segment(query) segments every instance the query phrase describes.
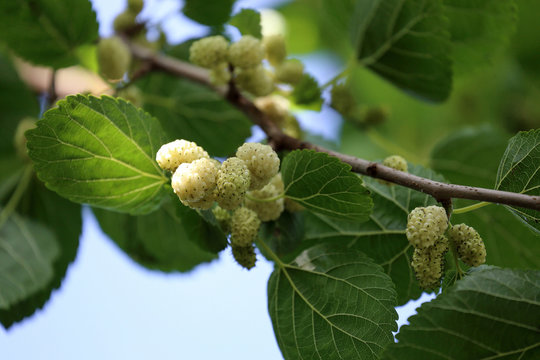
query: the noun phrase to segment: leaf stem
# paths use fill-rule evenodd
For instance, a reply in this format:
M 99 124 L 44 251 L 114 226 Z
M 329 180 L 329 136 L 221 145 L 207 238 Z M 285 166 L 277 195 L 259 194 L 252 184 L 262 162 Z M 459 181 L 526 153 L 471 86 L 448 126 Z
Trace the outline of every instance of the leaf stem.
M 284 264 L 281 260 L 273 251 L 261 238 L 256 241 L 256 245 L 262 248 L 274 261 L 279 267 L 283 268 L 285 264 Z
M 11 197 L 5 206 L 0 213 L 0 229 L 4 224 L 5 222 L 11 215 L 17 207 L 23 195 L 29 184 L 33 174 L 33 167 L 29 164 L 25 169 L 20 181 L 15 189 Z
M 272 202 L 280 199 L 285 197 L 285 193 L 282 193 L 276 196 L 268 198 L 260 199 L 261 198 L 256 198 L 246 193 L 245 197 L 250 200 L 256 202 Z
M 456 209 L 453 210 L 453 213 L 456 214 L 461 214 L 476 210 L 481 208 L 492 204 L 493 203 L 483 201 L 472 205 Z

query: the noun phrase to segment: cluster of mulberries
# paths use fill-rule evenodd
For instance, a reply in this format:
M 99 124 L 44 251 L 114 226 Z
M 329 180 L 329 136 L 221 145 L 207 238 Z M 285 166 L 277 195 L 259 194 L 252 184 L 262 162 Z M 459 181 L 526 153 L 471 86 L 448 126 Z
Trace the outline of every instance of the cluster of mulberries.
M 448 226 L 448 219 L 444 208 L 437 206 L 430 206 L 428 207 L 417 207 L 409 214 L 406 231 L 406 235 L 409 241 L 415 248 L 411 265 L 413 268 L 420 286 L 427 289 L 433 288 L 438 286 L 443 273 L 444 265 L 444 256 L 448 249 L 448 240 L 444 234 Z
M 448 236 L 452 244 L 455 248 L 460 259 L 466 264 L 470 266 L 478 266 L 484 263 L 486 259 L 486 251 L 484 243 L 477 231 L 473 228 L 464 224 L 459 224 L 451 227 L 448 231 Z

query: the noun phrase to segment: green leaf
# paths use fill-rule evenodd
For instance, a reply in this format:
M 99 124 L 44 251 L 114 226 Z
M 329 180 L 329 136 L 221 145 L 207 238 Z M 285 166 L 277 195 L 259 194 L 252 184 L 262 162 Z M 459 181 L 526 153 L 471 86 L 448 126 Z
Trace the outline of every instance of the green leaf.
M 507 149 L 503 156 L 498 170 L 495 189 L 513 192 L 535 196 L 540 196 L 540 129 L 524 132 L 520 132 L 510 140 Z M 540 211 L 536 210 L 513 207 L 507 207 L 515 214 L 535 231 L 540 234 Z
M 138 81 L 138 85 L 144 94 L 144 108 L 159 119 L 166 134 L 168 140 L 183 139 L 194 141 L 199 145 L 203 147 L 213 156 L 227 156 L 235 152 L 250 134 L 251 124 L 246 116 L 227 102 L 213 90 L 186 80 L 177 79 L 165 74 L 153 74 Z
M 12 0 L 0 2 L 0 39 L 21 57 L 33 63 L 58 68 L 74 65 L 78 63 L 76 50 L 80 45 L 92 43 L 98 38 L 98 24 L 96 20 L 96 15 L 89 0 Z
M 362 253 L 336 245 L 318 245 L 302 252 L 295 260 L 288 264 L 279 262 L 268 282 L 269 311 L 278 343 L 285 360 L 300 359 L 377 359 L 384 347 L 393 342 L 392 331 L 396 331 L 395 292 L 390 278 L 384 274 L 382 268 L 374 263 Z
M 443 0 L 444 12 L 450 23 L 450 34 L 453 50 L 454 69 L 459 73 L 491 62 L 500 49 L 507 44 L 516 27 L 517 19 L 517 7 L 514 0 L 499 1 L 495 0 Z
M 498 205 L 491 205 L 474 211 L 462 214 L 452 214 L 452 224 L 464 223 L 475 228 L 479 233 L 484 241 L 487 253 L 486 264 L 508 267 L 523 268 L 540 268 L 540 243 L 538 238 L 534 232 L 526 225 L 503 207 Z
M 184 207 L 177 199 L 169 200 L 158 210 L 150 214 L 141 216 L 133 216 L 97 209 L 93 209 L 103 231 L 124 251 L 135 261 L 148 268 L 168 272 L 187 272 L 202 263 L 211 261 L 217 258 L 216 254 L 202 249 L 209 236 L 220 237 L 221 239 L 215 238 L 214 241 L 224 240 L 224 235 L 207 223 L 191 209 L 176 211 L 180 207 Z M 185 213 L 192 213 L 196 216 L 191 216 Z
M 82 225 L 81 214 L 81 206 L 71 202 L 46 189 L 41 182 L 36 181 L 27 192 L 26 197 L 22 199 L 19 211 L 26 216 L 46 226 L 55 236 L 56 242 L 59 247 L 59 254 L 52 264 L 54 273 L 51 279 L 44 288 L 32 295 L 10 306 L 9 310 L 0 310 L 0 321 L 5 328 L 30 316 L 45 305 L 49 299 L 53 290 L 59 288 L 65 276 L 68 266 L 76 257 Z M 37 240 L 42 241 L 42 235 L 39 233 Z
M 157 151 L 163 143 L 162 132 L 158 121 L 126 101 L 105 96 L 100 98 L 79 95 L 68 97 L 58 103 L 58 107 L 47 111 L 36 129 L 27 132 L 29 155 L 35 163 L 35 167 L 39 177 L 52 190 L 72 201 L 134 214 L 142 214 L 155 210 L 164 196 L 164 185 L 168 181 L 154 159 Z
M 204 25 L 213 26 L 218 26 L 223 24 L 229 20 L 235 0 L 186 0 L 182 12 L 188 17 Z
M 462 360 L 493 359 L 510 359 L 531 360 L 540 358 L 540 303 L 538 295 L 540 291 L 540 272 L 492 268 L 485 268 L 473 272 L 455 286 L 428 303 L 424 303 L 418 310 L 418 314 L 409 319 L 410 325 L 402 328 L 397 336 L 398 342 L 387 348 L 381 359 L 415 360 L 420 359 L 458 359 Z
M 431 158 L 430 163 L 433 170 L 441 174 L 452 183 L 478 187 L 492 188 L 495 181 L 499 160 L 504 153 L 509 136 L 502 132 L 497 130 L 490 126 L 483 126 L 473 128 L 471 127 L 459 130 L 445 138 L 436 144 L 431 154 Z
M 319 112 L 322 105 L 321 90 L 317 81 L 311 74 L 304 73 L 298 84 L 296 84 L 291 95 L 294 102 L 298 105 L 310 105 L 312 109 Z
M 25 117 L 37 117 L 40 110 L 38 100 L 36 95 L 32 93 L 19 77 L 16 70 L 9 57 L 0 50 L 0 107 L 2 110 L 2 116 L 0 116 L 0 126 L 2 130 L 0 133 L 0 153 L 14 153 L 13 139 L 18 122 Z M 10 3 L 9 1 L 2 3 Z
M 404 304 L 410 300 L 418 298 L 423 292 L 419 287 L 413 270 L 410 265 L 412 258 L 413 249 L 406 238 L 405 233 L 408 213 L 416 207 L 436 204 L 435 200 L 428 195 L 405 187 L 384 185 L 369 177 L 364 177 L 365 186 L 371 191 L 374 205 L 369 222 L 361 223 L 335 219 L 314 213 L 305 215 L 306 229 L 305 241 L 324 241 L 328 243 L 345 242 L 351 247 L 368 255 L 378 264 L 384 267 L 385 271 L 392 279 L 396 286 L 398 306 Z M 441 176 L 428 169 L 422 167 L 409 164 L 409 172 L 419 176 L 438 181 L 445 181 Z
M 46 286 L 53 276 L 53 263 L 58 255 L 58 248 L 54 236 L 46 227 L 24 218 L 16 214 L 12 214 L 0 228 L 0 262 L 1 266 L 0 277 L 0 309 L 9 309 L 11 305 L 32 295 Z
M 291 213 L 285 210 L 277 221 L 263 222 L 259 233 L 260 236 L 276 255 L 282 259 L 288 259 L 287 255 L 295 251 L 299 246 L 304 238 L 305 234 L 304 213 Z M 263 254 L 270 260 L 272 259 L 269 255 L 264 253 L 264 249 L 260 249 Z
M 452 76 L 451 61 L 449 57 L 450 47 L 447 18 L 445 18 L 441 0 L 426 1 L 422 0 L 366 0 L 357 2 L 352 31 L 357 57 L 361 65 L 366 66 L 384 78 L 406 91 L 432 101 L 443 101 L 448 97 L 451 89 Z
M 260 39 L 262 38 L 261 17 L 259 12 L 252 9 L 241 9 L 241 11 L 234 15 L 229 22 L 230 25 L 235 26 L 239 30 L 242 35 L 250 35 Z
M 369 193 L 362 184 L 362 180 L 356 175 L 351 172 L 351 166 L 342 162 L 338 159 L 325 154 L 309 150 L 298 150 L 290 153 L 283 159 L 281 170 L 284 183 L 286 196 L 300 203 L 308 209 L 329 216 L 358 221 L 366 221 L 371 211 L 372 203 Z

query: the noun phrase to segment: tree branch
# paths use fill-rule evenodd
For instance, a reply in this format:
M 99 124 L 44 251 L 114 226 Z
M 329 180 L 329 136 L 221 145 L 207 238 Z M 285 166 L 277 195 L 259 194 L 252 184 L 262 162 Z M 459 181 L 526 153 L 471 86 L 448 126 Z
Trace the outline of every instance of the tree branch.
M 443 204 L 451 204 L 451 198 L 459 198 L 489 202 L 540 210 L 540 197 L 510 192 L 444 183 L 435 181 L 393 169 L 374 162 L 340 153 L 288 136 L 263 113 L 248 99 L 244 96 L 233 86 L 226 88 L 222 87 L 216 88 L 211 84 L 207 70 L 173 58 L 157 54 L 143 47 L 134 44 L 130 44 L 133 56 L 152 64 L 154 69 L 161 70 L 177 76 L 191 80 L 214 89 L 245 114 L 266 133 L 269 141 L 276 150 L 310 149 L 331 155 L 350 165 L 353 172 L 401 185 L 430 195 Z

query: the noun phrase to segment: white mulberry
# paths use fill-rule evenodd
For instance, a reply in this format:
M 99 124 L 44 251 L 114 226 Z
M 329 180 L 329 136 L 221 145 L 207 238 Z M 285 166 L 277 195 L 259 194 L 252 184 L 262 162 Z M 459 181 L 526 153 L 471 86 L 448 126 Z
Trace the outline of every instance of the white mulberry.
M 291 59 L 286 61 L 277 68 L 275 74 L 277 82 L 289 84 L 294 85 L 300 82 L 302 78 L 304 71 L 304 66 L 299 60 Z
M 260 65 L 264 57 L 264 50 L 260 40 L 250 35 L 245 35 L 238 41 L 229 47 L 228 56 L 229 60 L 234 66 L 245 69 L 252 68 Z
M 286 48 L 285 42 L 283 36 L 280 34 L 273 35 L 267 36 L 263 38 L 263 45 L 266 53 L 266 57 L 272 66 L 277 66 L 283 63 L 287 53 Z
M 406 235 L 410 243 L 416 248 L 426 248 L 434 245 L 436 240 L 442 235 L 443 235 L 448 226 L 448 219 L 444 208 L 437 206 L 430 206 L 428 207 L 417 207 L 408 215 L 408 219 L 406 231 Z
M 283 182 L 281 178 L 281 174 L 277 174 L 268 184 L 261 189 L 248 192 L 248 196 L 245 200 L 245 206 L 250 209 L 256 212 L 261 221 L 270 221 L 278 219 L 281 214 L 284 210 L 284 197 L 271 201 L 257 201 L 258 198 L 262 200 L 276 197 L 282 194 L 284 189 Z M 251 200 L 249 197 L 254 199 L 256 200 Z
M 174 172 L 181 163 L 188 163 L 203 158 L 209 158 L 208 153 L 194 142 L 186 141 L 188 140 L 178 140 L 162 145 L 156 155 L 156 160 L 158 164 L 162 169 Z
M 459 224 L 451 227 L 448 232 L 450 239 L 454 245 L 461 260 L 469 266 L 478 266 L 486 262 L 486 251 L 484 243 L 478 232 L 473 228 L 464 224 Z
M 127 71 L 131 62 L 131 53 L 124 41 L 117 36 L 115 36 L 108 38 L 104 38 L 100 40 L 97 49 L 97 58 L 100 71 L 103 76 L 110 80 L 116 81 L 121 80 L 123 76 Z
M 204 38 L 194 42 L 190 48 L 190 61 L 195 64 L 207 68 L 213 68 L 227 61 L 228 47 L 229 45 L 227 41 L 223 36 L 218 35 Z
M 177 168 L 171 179 L 171 186 L 181 201 L 190 203 L 199 201 L 212 193 L 216 186 L 216 180 L 218 173 L 218 168 L 213 160 L 206 158 L 202 158 L 189 163 L 183 163 Z
M 440 280 L 442 276 L 444 268 L 444 256 L 448 249 L 448 239 L 442 234 L 437 240 L 434 245 L 426 248 L 415 248 L 411 265 L 414 270 L 420 286 L 425 289 L 429 289 L 437 287 L 440 285 Z
M 272 79 L 262 65 L 260 65 L 253 68 L 245 69 L 240 69 L 237 73 L 235 80 L 236 84 L 243 90 L 248 92 L 257 97 L 269 95 L 274 89 L 274 83 Z
M 231 235 L 231 246 L 245 247 L 251 245 L 255 240 L 257 236 L 260 224 L 261 223 L 256 213 L 248 208 L 240 207 L 234 211 L 230 221 Z
M 384 159 L 382 164 L 385 166 L 404 172 L 408 172 L 408 167 L 407 162 L 404 158 L 398 155 L 393 155 Z
M 241 205 L 244 199 L 246 192 L 249 188 L 250 184 L 250 173 L 246 164 L 244 161 L 236 157 L 232 157 L 224 161 L 218 173 L 217 184 L 217 203 L 223 208 L 227 210 L 231 210 L 235 209 Z
M 244 160 L 251 174 L 251 181 L 250 190 L 257 190 L 262 188 L 279 172 L 280 160 L 276 153 L 270 146 L 257 143 L 245 143 L 236 151 L 236 156 L 241 159 Z

